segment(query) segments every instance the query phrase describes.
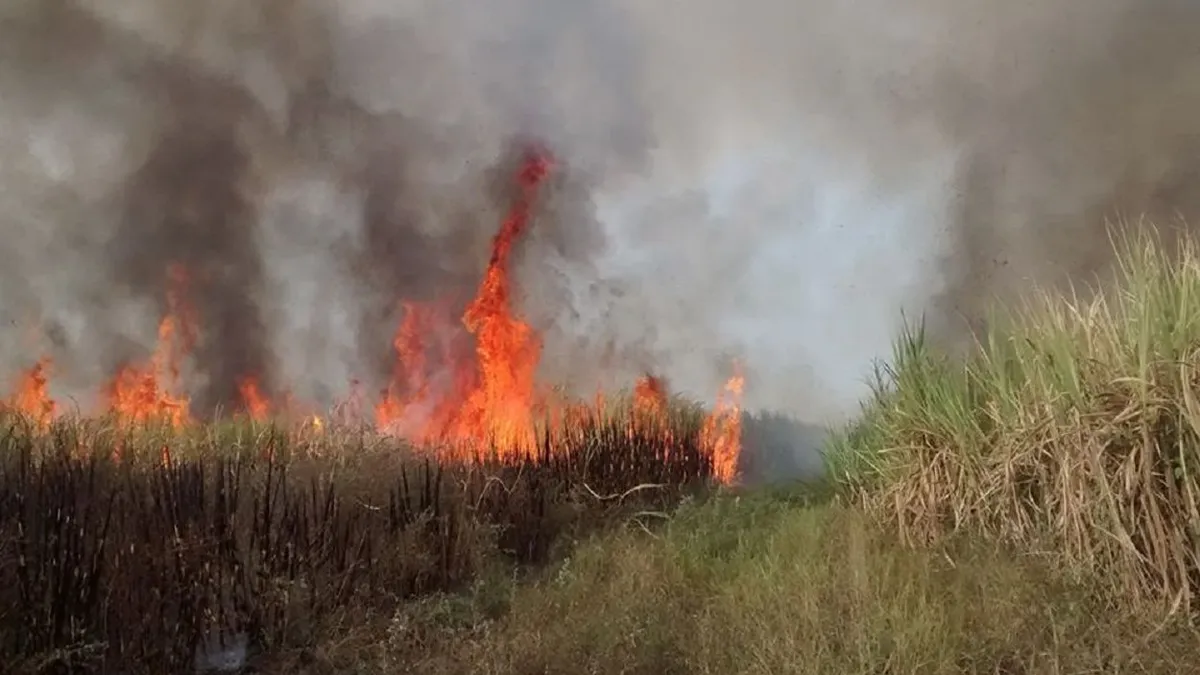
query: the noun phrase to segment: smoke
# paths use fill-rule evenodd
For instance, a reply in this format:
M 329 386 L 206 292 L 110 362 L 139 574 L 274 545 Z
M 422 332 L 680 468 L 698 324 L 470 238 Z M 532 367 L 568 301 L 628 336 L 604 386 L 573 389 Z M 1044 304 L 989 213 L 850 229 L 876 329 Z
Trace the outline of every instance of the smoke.
M 902 315 L 926 313 L 941 340 L 961 344 L 991 296 L 1095 274 L 1109 262 L 1105 218 L 1147 212 L 1171 221 L 1200 208 L 1200 56 L 1191 33 L 1200 9 L 1187 0 L 1044 0 L 1038 3 L 950 0 L 793 2 L 689 0 L 447 1 L 309 0 L 26 0 L 6 3 L 0 18 L 0 287 L 0 375 L 10 375 L 46 351 L 56 359 L 55 393 L 85 399 L 125 360 L 144 357 L 153 347 L 169 262 L 184 263 L 204 334 L 192 383 L 202 410 L 232 403 L 239 376 L 260 376 L 270 391 L 325 406 L 347 393 L 356 378 L 374 390 L 386 379 L 400 299 L 462 304 L 477 281 L 508 198 L 515 152 L 526 139 L 551 147 L 562 168 L 518 263 L 523 312 L 545 336 L 544 378 L 589 392 L 653 370 L 681 392 L 711 401 L 736 360 L 746 373 L 748 408 L 775 410 L 812 424 L 846 419 L 864 394 L 872 360 L 886 355 Z

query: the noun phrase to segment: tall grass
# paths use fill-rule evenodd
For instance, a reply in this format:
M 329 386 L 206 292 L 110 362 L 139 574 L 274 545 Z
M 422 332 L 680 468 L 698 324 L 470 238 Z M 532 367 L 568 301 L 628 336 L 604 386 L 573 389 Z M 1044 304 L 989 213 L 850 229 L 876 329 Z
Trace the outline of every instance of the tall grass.
M 1136 605 L 1153 602 L 1172 609 L 1197 609 L 1200 578 L 1200 249 L 1192 239 L 1170 245 L 1153 229 L 1136 228 L 1114 238 L 1118 259 L 1115 283 L 1094 293 L 1038 294 L 996 316 L 966 361 L 937 351 L 919 326 L 906 332 L 896 345 L 893 362 L 882 369 L 862 421 L 833 443 L 834 468 L 856 502 L 897 529 L 905 542 L 926 543 L 959 533 L 982 536 L 1051 558 L 1066 570 L 1099 579 L 1112 601 Z

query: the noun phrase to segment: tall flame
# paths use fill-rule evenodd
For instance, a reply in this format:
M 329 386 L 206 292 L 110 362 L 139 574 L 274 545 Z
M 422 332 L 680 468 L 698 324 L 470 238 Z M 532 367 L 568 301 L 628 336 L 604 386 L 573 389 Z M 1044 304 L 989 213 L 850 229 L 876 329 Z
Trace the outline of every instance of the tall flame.
M 127 365 L 120 369 L 106 389 L 108 407 L 121 421 L 134 423 L 155 420 L 166 421 L 178 427 L 190 419 L 188 397 L 177 393 L 181 388 L 181 370 L 183 361 L 195 346 L 198 324 L 194 310 L 187 303 L 184 296 L 188 279 L 186 271 L 180 264 L 171 264 L 168 269 L 167 312 L 159 324 L 157 348 L 148 363 Z
M 457 438 L 488 439 L 505 446 L 533 447 L 533 418 L 535 375 L 541 352 L 541 342 L 534 330 L 513 314 L 509 265 L 514 244 L 528 227 L 530 215 L 540 187 L 552 168 L 549 158 L 539 153 L 529 153 L 518 175 L 519 196 L 494 239 L 492 255 L 475 299 L 467 308 L 463 321 L 469 332 L 476 336 L 479 382 L 469 395 L 451 433 Z
M 534 442 L 535 376 L 542 346 L 535 330 L 514 314 L 509 267 L 514 246 L 527 228 L 538 193 L 551 168 L 550 158 L 540 153 L 528 153 L 517 176 L 518 196 L 493 240 L 491 256 L 477 292 L 461 319 L 465 327 L 475 338 L 475 363 L 455 365 L 454 391 L 439 404 L 434 405 L 420 429 L 408 434 L 418 440 L 448 442 L 494 442 L 497 448 L 529 449 Z M 404 319 L 393 342 L 398 357 L 397 370 L 391 384 L 376 408 L 376 423 L 387 430 L 403 418 L 406 410 L 414 406 L 429 407 L 431 391 L 426 375 L 426 340 L 435 317 L 431 308 L 410 303 L 404 306 Z
M 704 422 L 701 433 L 701 443 L 712 457 L 714 476 L 722 483 L 732 483 L 736 476 L 738 460 L 741 452 L 741 399 L 744 387 L 744 377 L 739 368 L 727 382 L 717 401 L 713 410 Z

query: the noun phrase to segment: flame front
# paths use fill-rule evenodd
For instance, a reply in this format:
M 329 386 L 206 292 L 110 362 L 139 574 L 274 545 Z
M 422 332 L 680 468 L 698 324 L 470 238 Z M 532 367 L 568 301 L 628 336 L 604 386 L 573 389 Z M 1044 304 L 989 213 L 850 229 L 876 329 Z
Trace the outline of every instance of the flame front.
M 560 400 L 554 392 L 537 388 L 536 373 L 542 350 L 540 335 L 516 313 L 510 266 L 515 247 L 528 228 L 542 188 L 554 166 L 549 156 L 533 151 L 525 156 L 515 178 L 515 199 L 492 241 L 491 254 L 475 296 L 463 311 L 457 332 L 450 302 L 402 303 L 402 319 L 391 343 L 396 359 L 393 373 L 373 412 L 377 430 L 423 445 L 437 445 L 452 458 L 468 459 L 482 446 L 515 457 L 535 448 L 537 419 L 571 427 L 571 421 L 584 421 L 606 409 L 604 391 L 597 391 L 595 401 Z M 199 318 L 187 299 L 188 269 L 173 263 L 167 267 L 166 309 L 159 325 L 156 349 L 146 362 L 123 365 L 104 388 L 105 410 L 127 424 L 159 420 L 179 427 L 191 421 L 188 396 L 184 394 L 183 367 L 199 340 Z M 740 402 L 744 381 L 739 371 L 728 381 L 701 430 L 700 443 L 711 458 L 715 477 L 726 484 L 734 480 L 740 451 Z M 244 414 L 260 422 L 274 415 L 300 415 L 298 433 L 320 433 L 333 422 L 295 405 L 286 389 L 275 403 L 265 394 L 258 374 L 246 374 L 237 383 Z M 670 441 L 675 433 L 667 422 L 668 392 L 664 380 L 647 374 L 637 381 L 633 390 L 629 434 L 656 433 Z M 58 411 L 47 391 L 51 359 L 45 357 L 18 378 L 6 407 L 23 413 L 45 425 Z M 358 419 L 360 403 L 356 392 L 343 408 L 351 419 Z M 457 341 L 473 337 L 473 350 Z M 163 462 L 170 462 L 169 451 L 164 448 Z

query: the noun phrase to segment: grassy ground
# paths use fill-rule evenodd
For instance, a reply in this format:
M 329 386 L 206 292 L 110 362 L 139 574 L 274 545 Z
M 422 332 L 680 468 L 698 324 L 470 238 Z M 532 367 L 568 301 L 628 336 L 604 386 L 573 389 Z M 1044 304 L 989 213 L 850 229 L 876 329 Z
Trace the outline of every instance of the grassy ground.
M 762 494 L 685 507 L 654 537 L 632 528 L 582 544 L 570 557 L 532 584 L 513 584 L 498 578 L 466 595 L 437 597 L 398 612 L 379 642 L 347 643 L 351 653 L 325 652 L 321 658 L 366 672 L 479 673 L 865 673 L 1189 673 L 1199 652 L 1193 635 L 1145 616 L 1112 613 L 1083 586 L 1067 584 L 1041 562 L 981 546 L 962 545 L 934 551 L 907 550 L 853 509 Z

